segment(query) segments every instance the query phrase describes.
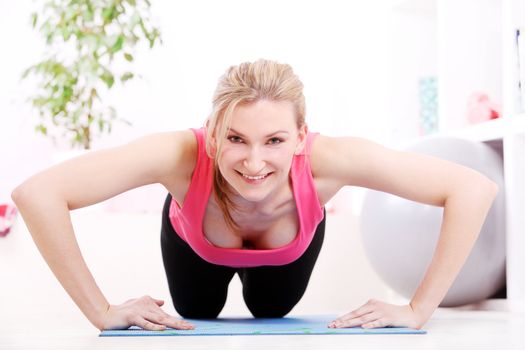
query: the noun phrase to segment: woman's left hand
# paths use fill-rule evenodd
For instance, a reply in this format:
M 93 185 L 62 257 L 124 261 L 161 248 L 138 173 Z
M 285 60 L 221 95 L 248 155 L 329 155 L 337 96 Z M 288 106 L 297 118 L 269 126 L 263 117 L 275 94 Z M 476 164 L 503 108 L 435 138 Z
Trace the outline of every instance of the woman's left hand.
M 356 327 L 360 326 L 364 328 L 378 328 L 390 326 L 397 327 L 406 327 L 420 330 L 427 319 L 417 314 L 411 305 L 396 305 L 390 304 L 376 300 L 371 300 L 359 308 L 336 319 L 327 326 L 330 328 L 343 328 Z

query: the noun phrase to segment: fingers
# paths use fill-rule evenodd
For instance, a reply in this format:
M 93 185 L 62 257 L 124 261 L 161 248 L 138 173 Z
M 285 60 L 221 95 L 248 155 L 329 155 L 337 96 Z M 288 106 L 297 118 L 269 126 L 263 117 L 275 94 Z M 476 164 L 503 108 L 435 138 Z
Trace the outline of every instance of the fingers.
M 156 324 L 176 329 L 185 330 L 194 329 L 195 327 L 190 323 L 184 320 L 178 319 L 166 313 L 159 309 L 158 311 L 149 311 L 144 318 Z
M 157 324 L 147 320 L 144 318 L 140 316 L 136 316 L 135 320 L 132 322 L 145 330 L 157 331 L 161 331 L 166 329 L 166 325 Z
M 391 326 L 396 327 L 407 327 L 420 329 L 425 320 L 421 321 L 420 315 L 416 314 L 410 305 L 394 305 L 375 300 L 369 300 L 366 304 L 355 310 L 336 319 L 327 326 L 333 328 L 353 327 L 360 326 L 364 328 L 375 328 Z
M 148 296 L 141 297 L 142 304 L 146 309 L 139 321 L 143 323 L 144 325 L 153 329 L 154 330 L 162 330 L 167 328 L 165 327 L 170 327 L 176 329 L 187 330 L 196 328 L 192 324 L 186 321 L 178 319 L 168 314 L 162 310 L 160 306 L 164 304 L 163 300 L 152 298 Z M 147 328 L 140 326 L 145 329 Z
M 373 321 L 368 322 L 362 325 L 361 327 L 366 328 L 379 328 L 384 327 L 388 324 L 384 319 L 380 318 Z
M 378 301 L 374 300 L 369 300 L 368 302 L 357 309 L 336 319 L 327 326 L 330 328 L 344 328 L 361 326 L 365 328 L 382 327 L 384 323 L 382 319 L 383 317 L 383 312 L 381 311 L 382 303 Z
M 340 321 L 347 321 L 356 318 L 361 317 L 373 311 L 374 309 L 372 304 L 368 303 L 366 303 L 366 304 L 355 310 L 337 319 Z
M 346 328 L 362 326 L 363 327 L 368 324 L 376 322 L 380 319 L 380 314 L 376 312 L 372 312 L 365 315 L 352 318 L 343 320 L 338 320 L 333 322 L 329 324 L 329 328 Z
M 133 323 L 145 330 L 158 331 L 162 331 L 169 327 L 176 329 L 183 330 L 188 330 L 196 328 L 189 323 L 183 320 L 174 320 L 166 322 L 161 319 L 158 315 L 152 317 L 148 317 L 149 319 L 144 318 L 139 316 L 137 316 Z M 168 323 L 168 325 L 162 324 L 160 323 Z
M 343 325 L 341 324 L 346 324 L 348 321 L 358 319 L 369 313 L 373 311 L 373 307 L 369 302 L 357 309 L 338 318 L 331 323 L 330 322 L 329 327 L 333 328 Z

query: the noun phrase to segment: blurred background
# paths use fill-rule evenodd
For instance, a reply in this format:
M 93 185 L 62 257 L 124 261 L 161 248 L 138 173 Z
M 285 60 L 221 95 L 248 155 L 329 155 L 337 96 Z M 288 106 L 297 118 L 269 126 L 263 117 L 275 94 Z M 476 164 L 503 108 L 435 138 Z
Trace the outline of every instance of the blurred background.
M 114 123 L 111 132 L 93 140 L 92 150 L 115 146 L 149 133 L 202 126 L 211 108 L 211 98 L 218 78 L 229 66 L 264 58 L 290 64 L 304 83 L 307 108 L 307 121 L 311 130 L 333 136 L 350 135 L 368 138 L 393 147 L 401 147 L 422 136 L 455 131 L 486 120 L 500 118 L 502 111 L 502 2 L 495 0 L 404 0 L 248 1 L 234 0 L 151 1 L 151 23 L 158 27 L 163 43 L 151 49 L 143 43 L 133 50 L 133 68 L 141 77 L 101 92 L 101 97 L 115 108 L 119 117 L 131 123 Z M 119 300 L 148 293 L 169 299 L 163 275 L 157 238 L 160 227 L 159 217 L 165 189 L 152 185 L 121 195 L 102 204 L 96 210 L 82 209 L 73 214 L 79 240 L 90 266 L 110 297 Z M 0 203 L 9 203 L 12 189 L 30 175 L 53 164 L 71 150 L 68 140 L 52 140 L 34 131 L 39 116 L 26 99 L 36 84 L 33 79 L 20 80 L 23 71 L 40 60 L 47 48 L 38 30 L 31 27 L 31 14 L 42 7 L 36 0 L 0 1 L 0 157 Z M 364 256 L 359 235 L 359 215 L 363 192 L 358 189 L 344 190 L 330 203 L 326 252 L 322 256 L 301 310 L 307 312 L 346 311 L 371 297 L 401 300 L 374 273 Z M 20 217 L 11 236 L 0 244 L 0 259 L 7 257 L 23 271 L 41 271 L 36 280 L 22 280 L 6 289 L 11 297 L 35 307 L 43 301 L 16 294 L 19 288 L 31 289 L 36 282 L 45 284 L 60 301 L 71 308 L 70 302 L 52 277 L 30 241 Z M 14 266 L 0 263 L 3 273 L 15 279 L 20 273 Z M 245 311 L 237 300 L 226 308 L 233 312 Z M 476 130 L 465 133 L 467 138 L 478 139 L 485 131 Z M 493 145 L 501 154 L 502 138 Z M 240 298 L 239 284 L 233 284 L 234 292 Z M 470 118 L 472 109 L 478 111 L 479 118 Z
M 264 57 L 291 64 L 304 83 L 307 106 L 307 120 L 311 130 L 335 136 L 352 135 L 365 137 L 394 146 L 422 135 L 437 132 L 440 123 L 442 130 L 455 129 L 468 123 L 466 110 L 470 95 L 478 92 L 486 94 L 495 105 L 501 104 L 501 9 L 500 1 L 493 0 L 456 2 L 445 0 L 402 1 L 386 0 L 360 1 L 269 1 L 264 3 L 229 0 L 219 2 L 203 0 L 191 2 L 153 1 L 150 11 L 151 23 L 159 28 L 163 43 L 150 49 L 143 42 L 133 49 L 133 70 L 141 77 L 99 92 L 104 102 L 114 107 L 119 117 L 133 124 L 114 122 L 112 132 L 93 139 L 91 148 L 96 149 L 118 145 L 151 132 L 200 127 L 210 111 L 211 99 L 218 78 L 229 66 Z M 0 5 L 0 31 L 3 45 L 0 68 L 0 147 L 2 151 L 0 193 L 0 202 L 9 202 L 11 189 L 25 178 L 62 157 L 61 153 L 70 149 L 69 140 L 59 139 L 54 141 L 34 132 L 39 115 L 27 100 L 36 86 L 35 77 L 21 80 L 22 71 L 43 59 L 46 48 L 44 37 L 31 26 L 31 14 L 43 8 L 41 3 L 28 0 L 13 2 L 1 0 Z M 133 210 L 152 210 L 144 200 L 143 207 Z
M 131 122 L 132 126 L 115 123 L 113 132 L 93 142 L 93 149 L 117 145 L 150 132 L 182 129 L 201 126 L 211 109 L 211 99 L 217 80 L 229 66 L 260 58 L 272 59 L 291 64 L 304 83 L 307 102 L 307 119 L 311 129 L 334 135 L 354 134 L 389 140 L 392 135 L 393 121 L 385 104 L 387 39 L 386 7 L 381 1 L 327 1 L 291 1 L 248 2 L 240 1 L 211 1 L 154 1 L 151 8 L 152 22 L 158 26 L 162 34 L 163 44 L 150 50 L 144 45 L 136 48 L 134 67 L 144 78 L 134 80 L 123 86 L 116 86 L 104 96 L 117 110 L 118 116 Z M 32 88 L 31 81 L 19 81 L 23 70 L 38 60 L 45 50 L 44 41 L 36 30 L 31 29 L 31 13 L 39 8 L 37 3 L 29 1 L 14 2 L 0 1 L 0 29 L 4 46 L 0 71 L 0 146 L 3 151 L 2 168 L 9 171 L 3 171 L 0 192 L 0 201 L 9 200 L 10 189 L 23 178 L 48 165 L 54 152 L 70 147 L 67 143 L 54 145 L 48 139 L 36 135 L 33 130 L 37 115 L 25 100 L 24 89 Z

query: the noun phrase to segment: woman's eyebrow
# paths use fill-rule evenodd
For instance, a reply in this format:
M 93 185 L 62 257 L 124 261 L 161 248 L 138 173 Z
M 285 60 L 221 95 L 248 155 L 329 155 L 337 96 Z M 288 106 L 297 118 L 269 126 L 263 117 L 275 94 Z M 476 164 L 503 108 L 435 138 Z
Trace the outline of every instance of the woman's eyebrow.
M 289 132 L 285 130 L 279 130 L 272 133 L 265 136 L 265 137 L 269 137 L 274 135 L 277 134 L 282 133 L 289 134 Z M 245 135 L 239 132 L 232 128 L 230 128 L 230 132 L 232 132 L 242 137 L 245 137 Z

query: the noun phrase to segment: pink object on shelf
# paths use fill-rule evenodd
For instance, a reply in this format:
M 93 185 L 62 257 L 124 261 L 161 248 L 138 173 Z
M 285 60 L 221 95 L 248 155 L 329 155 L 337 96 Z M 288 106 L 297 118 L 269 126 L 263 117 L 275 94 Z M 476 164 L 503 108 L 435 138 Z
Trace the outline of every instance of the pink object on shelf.
M 501 106 L 498 104 L 490 100 L 487 94 L 479 92 L 476 92 L 471 94 L 468 101 L 467 110 L 467 118 L 470 123 L 473 124 L 493 119 L 499 118 L 501 114 Z
M 4 237 L 9 233 L 12 226 L 15 220 L 16 214 L 17 214 L 17 210 L 15 206 L 11 204 L 0 204 L 0 237 Z

